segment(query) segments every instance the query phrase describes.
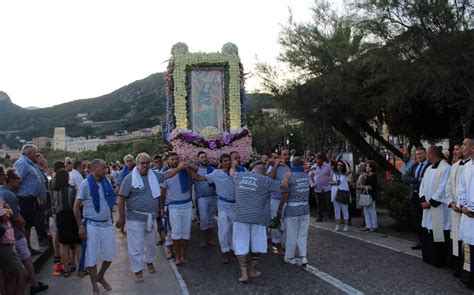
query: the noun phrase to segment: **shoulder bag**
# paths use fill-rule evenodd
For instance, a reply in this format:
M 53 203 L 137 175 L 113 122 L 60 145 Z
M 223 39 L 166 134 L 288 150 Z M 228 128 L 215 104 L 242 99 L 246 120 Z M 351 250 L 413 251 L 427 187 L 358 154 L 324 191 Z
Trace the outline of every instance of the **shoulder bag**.
M 342 190 L 338 188 L 336 195 L 336 199 L 335 200 L 343 204 L 348 205 L 350 202 L 350 195 L 349 191 L 343 190 Z M 340 185 L 340 176 L 338 180 L 339 182 Z
M 358 205 L 362 207 L 366 207 L 371 205 L 372 203 L 372 196 L 369 194 L 367 189 L 365 189 L 359 196 L 358 201 Z

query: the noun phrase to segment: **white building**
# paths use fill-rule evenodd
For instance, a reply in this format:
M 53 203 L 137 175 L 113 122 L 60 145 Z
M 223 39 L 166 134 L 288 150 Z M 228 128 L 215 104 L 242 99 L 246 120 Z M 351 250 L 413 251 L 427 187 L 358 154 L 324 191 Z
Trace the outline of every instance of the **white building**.
M 3 144 L 0 149 L 0 158 L 5 158 L 8 156 L 9 156 L 11 160 L 16 160 L 20 158 L 22 154 L 22 152 L 23 151 L 10 149 L 7 145 Z
M 67 142 L 66 143 L 66 150 L 70 152 L 78 152 L 76 153 L 87 151 L 89 150 L 96 151 L 98 146 L 101 145 L 105 144 L 106 140 L 104 139 L 88 139 L 84 137 L 81 137 L 77 138 L 69 138 Z

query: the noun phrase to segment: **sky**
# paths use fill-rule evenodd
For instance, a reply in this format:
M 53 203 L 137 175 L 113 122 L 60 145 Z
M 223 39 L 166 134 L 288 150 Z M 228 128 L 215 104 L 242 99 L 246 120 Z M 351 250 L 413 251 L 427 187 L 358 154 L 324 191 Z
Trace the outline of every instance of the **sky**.
M 314 0 L 173 0 L 169 1 L 147 0 L 124 1 L 120 0 L 45 1 L 0 1 L 0 89 L 8 94 L 14 103 L 23 107 L 33 106 L 46 107 L 78 99 L 97 97 L 111 92 L 136 80 L 142 79 L 153 73 L 165 71 L 172 45 L 178 42 L 186 42 L 191 52 L 219 52 L 223 44 L 233 41 L 239 48 L 239 53 L 246 72 L 252 73 L 257 62 L 276 63 L 280 48 L 277 42 L 281 26 L 287 22 L 290 8 L 296 21 L 306 22 L 311 20 L 311 10 Z M 247 82 L 247 89 L 252 91 L 260 89 L 258 78 L 251 75 Z

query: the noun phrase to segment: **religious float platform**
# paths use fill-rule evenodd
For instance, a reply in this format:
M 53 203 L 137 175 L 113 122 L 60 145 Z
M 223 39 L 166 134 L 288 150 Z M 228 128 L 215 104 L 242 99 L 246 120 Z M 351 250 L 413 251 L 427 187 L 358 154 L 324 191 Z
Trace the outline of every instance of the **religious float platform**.
M 220 155 L 234 151 L 239 153 L 243 162 L 250 161 L 253 151 L 250 132 L 246 127 L 246 110 L 245 79 L 242 65 L 239 58 L 237 45 L 230 43 L 224 44 L 220 53 L 189 53 L 186 43 L 178 43 L 173 46 L 166 76 L 167 96 L 166 129 L 168 142 L 173 146 L 173 151 L 177 153 L 184 159 L 196 160 L 199 151 L 205 151 L 212 164 L 216 164 Z

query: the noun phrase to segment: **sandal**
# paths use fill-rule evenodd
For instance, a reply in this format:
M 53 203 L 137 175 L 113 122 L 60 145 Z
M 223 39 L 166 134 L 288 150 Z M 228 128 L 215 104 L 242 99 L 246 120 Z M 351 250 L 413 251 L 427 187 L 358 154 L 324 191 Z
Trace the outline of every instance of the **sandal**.
M 156 273 L 156 270 L 153 264 L 154 263 L 146 263 L 148 270 L 149 273 Z
M 140 272 L 135 273 L 135 280 L 134 278 L 135 283 L 143 283 L 144 281 L 143 274 L 140 270 Z
M 66 278 L 70 276 L 71 275 L 71 271 L 60 270 L 62 271 L 60 272 L 62 276 Z

